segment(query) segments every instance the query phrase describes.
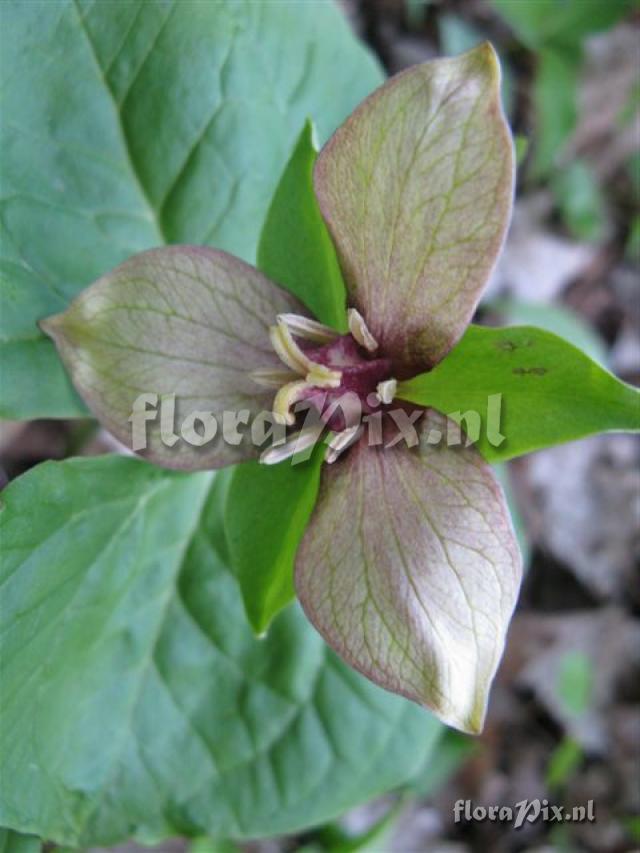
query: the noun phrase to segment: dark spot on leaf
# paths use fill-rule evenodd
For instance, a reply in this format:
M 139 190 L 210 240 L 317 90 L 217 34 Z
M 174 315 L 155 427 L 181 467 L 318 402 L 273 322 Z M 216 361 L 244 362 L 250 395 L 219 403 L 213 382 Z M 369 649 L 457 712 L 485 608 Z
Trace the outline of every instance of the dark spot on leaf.
M 547 368 L 541 367 L 535 367 L 527 368 L 520 367 L 516 368 L 513 368 L 512 372 L 517 375 L 533 375 L 540 376 L 544 375 L 548 372 Z
M 495 342 L 495 346 L 499 349 L 508 352 L 514 352 L 516 349 L 530 347 L 534 345 L 534 340 L 530 338 L 524 338 L 516 342 L 512 339 L 505 338 Z

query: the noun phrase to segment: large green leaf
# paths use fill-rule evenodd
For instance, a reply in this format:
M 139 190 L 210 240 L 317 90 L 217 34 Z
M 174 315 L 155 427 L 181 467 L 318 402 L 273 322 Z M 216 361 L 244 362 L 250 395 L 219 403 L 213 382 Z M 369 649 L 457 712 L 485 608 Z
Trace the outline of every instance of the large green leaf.
M 238 579 L 248 618 L 258 635 L 265 631 L 274 616 L 295 597 L 293 573 L 295 555 L 315 503 L 319 484 L 320 468 L 324 460 L 325 446 L 321 443 L 315 449 L 310 459 L 293 464 L 289 460 L 273 466 L 252 462 L 236 466 L 231 477 L 225 515 L 230 561 Z
M 399 385 L 398 394 L 401 398 L 421 405 L 432 406 L 459 421 L 459 413 L 475 412 L 483 419 L 478 446 L 487 460 L 504 460 L 539 449 L 604 431 L 640 429 L 640 395 L 637 390 L 619 380 L 569 343 L 551 333 L 535 327 L 487 328 L 471 326 L 456 348 L 433 371 L 419 375 Z M 500 443 L 487 432 L 489 397 L 502 394 L 500 432 L 506 438 Z
M 17 418 L 84 415 L 85 411 L 69 387 L 52 345 L 37 333 L 36 320 L 64 309 L 71 296 L 131 254 L 167 242 L 209 243 L 253 262 L 259 232 L 280 172 L 308 115 L 316 120 L 321 142 L 382 77 L 377 65 L 353 37 L 339 9 L 333 2 L 294 3 L 176 0 L 104 2 L 33 0 L 3 3 L 0 54 L 3 97 L 2 148 L 3 175 L 0 340 L 3 363 L 3 416 Z
M 314 131 L 312 123 L 307 121 L 275 192 L 261 235 L 258 251 L 258 267 L 271 279 L 287 288 L 309 308 L 317 319 L 344 332 L 347 330 L 346 313 L 346 291 L 332 242 L 320 213 L 313 186 L 312 175 L 317 153 L 313 140 Z
M 403 782 L 418 771 L 439 725 L 416 706 L 375 688 L 330 653 L 296 607 L 276 619 L 266 640 L 256 640 L 246 621 L 236 581 L 222 563 L 220 513 L 226 475 L 205 473 L 188 475 L 161 470 L 134 459 L 106 457 L 43 464 L 7 487 L 0 519 L 3 548 L 1 621 L 3 682 L 3 724 L 0 730 L 0 824 L 68 844 L 112 843 L 130 836 L 147 841 L 178 834 L 244 838 L 286 832 L 330 819 L 351 805 Z

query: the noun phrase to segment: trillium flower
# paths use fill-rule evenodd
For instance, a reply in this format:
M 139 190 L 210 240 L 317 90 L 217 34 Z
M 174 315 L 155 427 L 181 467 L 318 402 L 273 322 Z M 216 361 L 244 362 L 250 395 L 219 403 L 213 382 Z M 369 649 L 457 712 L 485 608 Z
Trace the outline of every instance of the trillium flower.
M 482 728 L 490 685 L 500 659 L 521 576 L 520 558 L 505 501 L 491 469 L 473 446 L 450 447 L 432 437 L 447 434 L 447 413 L 421 409 L 414 442 L 387 440 L 392 409 L 412 414 L 397 397 L 398 382 L 429 370 L 443 360 L 467 327 L 503 242 L 511 211 L 514 175 L 512 141 L 500 107 L 498 59 L 488 44 L 458 58 L 429 62 L 395 76 L 362 103 L 320 151 L 313 175 L 318 205 L 334 245 L 346 287 L 346 332 L 318 322 L 301 302 L 250 265 L 219 250 L 192 246 L 170 246 L 138 254 L 92 284 L 65 312 L 44 322 L 82 396 L 101 422 L 124 443 L 131 443 L 132 402 L 141 394 L 172 398 L 172 419 L 181 422 L 199 412 L 247 412 L 251 418 L 266 410 L 288 429 L 288 440 L 265 451 L 239 432 L 237 442 L 213 441 L 197 446 L 179 440 L 164 417 L 148 420 L 148 444 L 142 455 L 160 465 L 191 470 L 218 468 L 261 455 L 263 462 L 284 464 L 295 451 L 318 440 L 318 431 L 298 431 L 300 403 L 317 410 L 329 436 L 317 503 L 296 555 L 295 586 L 305 612 L 320 634 L 349 664 L 380 685 L 428 707 L 446 723 L 472 733 Z M 379 415 L 384 442 L 372 446 L 361 426 L 333 405 L 348 395 L 366 416 Z

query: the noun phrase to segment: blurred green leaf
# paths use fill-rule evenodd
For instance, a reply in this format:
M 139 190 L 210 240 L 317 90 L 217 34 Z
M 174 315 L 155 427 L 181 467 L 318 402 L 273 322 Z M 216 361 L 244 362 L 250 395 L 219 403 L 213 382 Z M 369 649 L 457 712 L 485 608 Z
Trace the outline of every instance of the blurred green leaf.
M 0 340 L 3 400 L 1 414 L 8 418 L 86 416 L 86 410 L 70 387 L 53 346 L 37 329 L 35 321 L 63 310 L 80 290 L 132 254 L 165 243 L 196 243 L 216 246 L 253 263 L 260 230 L 279 176 L 307 116 L 316 118 L 321 143 L 383 77 L 372 55 L 356 40 L 342 12 L 334 2 L 292 3 L 181 2 L 73 2 L 18 2 L 4 2 L 0 50 L 3 99 L 2 145 L 3 184 Z
M 640 843 L 640 815 L 638 816 L 631 816 L 623 819 L 622 822 L 627 832 L 635 842 Z
M 317 152 L 313 143 L 313 125 L 307 120 L 281 177 L 269 209 L 261 235 L 258 251 L 258 267 L 272 280 L 282 285 L 300 299 L 312 312 L 317 319 L 343 332 L 347 331 L 346 312 L 346 291 L 333 245 L 318 206 L 313 186 L 312 174 Z
M 519 510 L 515 497 L 512 486 L 507 463 L 495 463 L 493 467 L 497 478 L 503 489 L 508 504 L 511 517 L 521 553 L 523 564 L 523 570 L 527 570 L 531 554 L 531 545 L 523 517 Z
M 585 161 L 575 160 L 554 174 L 552 188 L 564 220 L 572 234 L 579 240 L 592 242 L 601 239 L 605 233 L 606 215 L 604 199 L 593 171 Z
M 438 16 L 437 21 L 440 44 L 444 55 L 455 56 L 467 51 L 486 40 L 485 36 L 463 18 L 457 15 L 444 13 Z
M 511 26 L 522 41 L 532 50 L 539 50 L 552 44 L 560 46 L 576 45 L 588 35 L 610 28 L 633 8 L 633 0 L 493 0 L 493 6 Z
M 640 149 L 631 155 L 627 163 L 627 169 L 631 182 L 633 191 L 636 197 L 636 201 L 640 201 L 638 197 L 640 194 Z
M 552 753 L 545 774 L 545 783 L 549 790 L 553 791 L 562 788 L 576 772 L 582 762 L 584 756 L 582 748 L 579 743 L 570 738 L 564 738 Z
M 529 150 L 529 138 L 520 134 L 514 135 L 514 141 L 516 160 L 517 167 L 523 164 Z
M 215 840 L 207 837 L 195 839 L 191 843 L 188 849 L 189 853 L 242 853 L 242 848 L 230 840 Z
M 433 0 L 405 0 L 405 4 L 407 23 L 410 29 L 416 30 L 423 26 L 425 21 L 427 9 Z
M 30 835 L 24 835 L 8 829 L 0 828 L 0 853 L 40 853 L 41 847 L 41 841 L 37 837 Z
M 275 465 L 264 465 L 257 462 L 250 462 L 235 467 L 231 478 L 225 510 L 225 517 L 231 565 L 238 579 L 246 611 L 254 631 L 260 635 L 267 629 L 274 616 L 294 598 L 293 573 L 295 556 L 315 504 L 325 448 L 321 443 L 315 449 L 310 459 L 294 464 L 287 462 Z
M 536 127 L 533 143 L 532 171 L 535 177 L 546 175 L 559 161 L 568 140 L 575 127 L 577 119 L 577 88 L 581 56 L 579 47 L 572 47 L 562 51 L 546 48 L 540 51 L 537 58 L 537 71 L 533 87 L 533 97 Z
M 492 0 L 494 7 L 528 48 L 537 54 L 537 69 L 533 92 L 534 109 L 537 125 L 533 148 L 532 174 L 537 178 L 546 176 L 559 161 L 565 144 L 576 125 L 578 76 L 582 62 L 582 43 L 589 34 L 608 29 L 628 13 L 633 6 L 632 0 L 510 0 Z
M 478 741 L 452 729 L 446 729 L 440 736 L 431 752 L 427 761 L 410 781 L 406 787 L 409 792 L 421 798 L 426 798 L 430 797 L 443 787 L 464 763 L 467 759 L 478 751 Z
M 588 708 L 592 698 L 594 674 L 592 660 L 582 652 L 575 651 L 566 653 L 560 661 L 556 687 L 556 691 L 566 710 L 574 716 L 581 716 Z
M 625 249 L 625 254 L 631 261 L 636 263 L 640 262 L 640 215 L 635 215 L 631 221 Z
M 488 328 L 471 325 L 455 348 L 431 371 L 400 383 L 398 387 L 398 397 L 420 405 L 431 406 L 458 420 L 459 414 L 469 410 L 478 413 L 486 427 L 489 396 L 502 394 L 502 421 L 500 430 L 507 438 L 496 447 L 489 441 L 486 428 L 481 428 L 478 448 L 488 461 L 506 460 L 535 450 L 609 430 L 640 430 L 640 392 L 605 370 L 569 343 L 547 331 L 531 326 Z
M 369 829 L 356 835 L 347 834 L 338 822 L 321 828 L 317 834 L 318 849 L 324 853 L 381 853 L 389 848 L 389 842 L 395 826 L 406 804 L 406 799 L 400 796 L 381 818 L 376 821 Z

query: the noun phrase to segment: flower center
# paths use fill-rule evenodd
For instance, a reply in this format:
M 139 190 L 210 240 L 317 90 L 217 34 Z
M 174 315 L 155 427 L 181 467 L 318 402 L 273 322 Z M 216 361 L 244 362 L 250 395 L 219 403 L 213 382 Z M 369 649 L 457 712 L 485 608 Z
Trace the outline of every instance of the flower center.
M 275 350 L 287 370 L 259 369 L 252 372 L 253 379 L 260 384 L 277 389 L 273 404 L 274 418 L 291 427 L 296 423 L 296 413 L 311 406 L 318 412 L 322 424 L 334 433 L 329 443 L 326 458 L 330 463 L 360 436 L 362 415 L 371 413 L 381 405 L 391 404 L 398 384 L 391 376 L 392 364 L 390 359 L 376 355 L 378 344 L 369 331 L 362 316 L 354 309 L 348 311 L 349 333 L 342 335 L 318 322 L 293 314 L 278 314 L 277 324 L 270 329 L 270 338 Z M 290 437 L 286 445 L 293 444 L 293 450 L 288 454 L 289 447 L 274 448 L 265 452 L 261 458 L 265 462 L 277 462 L 297 452 L 305 431 L 301 430 Z M 314 443 L 320 436 L 316 428 L 314 441 L 308 443 Z

